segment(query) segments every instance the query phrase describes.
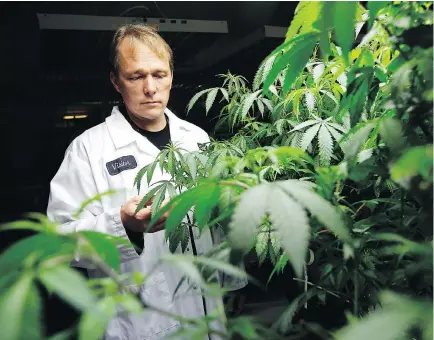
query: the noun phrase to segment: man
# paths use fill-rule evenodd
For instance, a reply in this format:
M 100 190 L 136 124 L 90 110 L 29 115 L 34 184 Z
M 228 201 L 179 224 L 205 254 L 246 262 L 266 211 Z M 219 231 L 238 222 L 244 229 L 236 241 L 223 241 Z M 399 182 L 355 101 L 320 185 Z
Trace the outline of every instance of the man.
M 142 251 L 136 251 L 133 246 L 123 246 L 119 248 L 121 259 L 121 273 L 141 272 L 146 275 L 156 264 L 161 255 L 170 250 L 164 238 L 164 218 L 144 235 L 151 216 L 150 208 L 144 208 L 134 215 L 136 207 L 149 188 L 143 183 L 140 196 L 136 196 L 132 185 L 138 170 L 153 161 L 159 152 L 169 141 L 181 143 L 182 147 L 190 151 L 198 150 L 198 143 L 209 143 L 209 137 L 202 129 L 177 117 L 167 108 L 173 77 L 173 59 L 171 49 L 152 27 L 141 25 L 125 25 L 118 29 L 113 38 L 110 57 L 113 68 L 110 77 L 113 86 L 122 96 L 124 105 L 113 108 L 111 116 L 103 123 L 88 130 L 74 140 L 67 150 L 62 165 L 52 181 L 48 211 L 49 218 L 60 223 L 63 230 L 73 232 L 84 230 L 93 230 L 125 238 L 136 244 Z M 179 298 L 172 302 L 172 295 L 182 275 L 176 269 L 163 263 L 152 272 L 142 287 L 135 287 L 147 303 L 186 317 L 200 317 L 213 311 L 220 302 L 215 299 L 203 298 L 198 287 L 193 287 L 194 295 L 187 291 L 186 285 L 178 293 Z M 180 327 L 177 321 L 147 310 L 143 315 L 119 315 L 110 324 L 106 333 L 106 339 L 126 339 L 130 340 L 161 339 Z M 186 252 L 201 254 L 212 247 L 210 232 L 200 234 L 193 228 L 195 232 L 188 245 Z M 111 189 L 117 190 L 115 195 L 105 196 L 89 205 L 76 221 L 72 215 L 83 202 L 98 193 L 106 192 Z M 86 267 L 91 278 L 103 277 L 105 275 L 78 259 L 76 266 Z M 156 170 L 151 183 L 170 178 L 169 174 Z

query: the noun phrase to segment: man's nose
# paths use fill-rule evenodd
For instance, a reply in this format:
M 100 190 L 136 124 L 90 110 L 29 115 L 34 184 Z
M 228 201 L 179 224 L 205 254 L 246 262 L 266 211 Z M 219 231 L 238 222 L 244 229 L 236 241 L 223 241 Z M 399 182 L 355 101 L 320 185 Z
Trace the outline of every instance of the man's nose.
M 149 95 L 153 95 L 156 93 L 157 89 L 157 85 L 155 79 L 154 80 L 152 76 L 148 76 L 145 78 L 144 85 L 144 93 Z

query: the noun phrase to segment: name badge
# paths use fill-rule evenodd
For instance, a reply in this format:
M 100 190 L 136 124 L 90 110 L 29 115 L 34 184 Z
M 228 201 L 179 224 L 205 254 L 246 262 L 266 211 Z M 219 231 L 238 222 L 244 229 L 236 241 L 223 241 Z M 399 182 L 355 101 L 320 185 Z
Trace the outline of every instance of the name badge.
M 121 173 L 123 171 L 136 168 L 137 167 L 137 163 L 133 155 L 127 155 L 129 156 L 124 156 L 114 160 L 106 163 L 106 166 L 108 171 L 111 176 L 114 176 Z

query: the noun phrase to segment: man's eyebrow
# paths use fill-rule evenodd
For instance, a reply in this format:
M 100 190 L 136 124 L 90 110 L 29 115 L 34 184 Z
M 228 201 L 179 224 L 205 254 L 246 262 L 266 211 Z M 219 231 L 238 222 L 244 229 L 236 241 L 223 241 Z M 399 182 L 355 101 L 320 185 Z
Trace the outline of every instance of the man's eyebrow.
M 146 72 L 142 69 L 137 69 L 137 70 L 130 72 L 128 72 L 128 75 L 141 74 L 148 74 L 148 72 Z M 151 75 L 153 73 L 168 73 L 168 71 L 163 69 L 155 69 L 150 71 Z

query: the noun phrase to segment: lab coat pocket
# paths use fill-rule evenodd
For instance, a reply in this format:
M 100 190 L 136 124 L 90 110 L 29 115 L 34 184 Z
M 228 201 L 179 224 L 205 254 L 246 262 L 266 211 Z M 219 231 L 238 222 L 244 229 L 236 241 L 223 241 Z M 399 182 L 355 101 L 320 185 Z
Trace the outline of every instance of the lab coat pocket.
M 150 306 L 154 306 L 169 312 L 174 312 L 174 304 L 172 300 L 172 295 L 169 289 L 164 273 L 160 272 L 150 277 L 140 288 L 140 295 L 143 301 Z M 145 312 L 142 319 L 137 325 L 137 332 L 140 339 L 160 339 L 179 325 L 178 321 L 159 314 L 150 310 Z

